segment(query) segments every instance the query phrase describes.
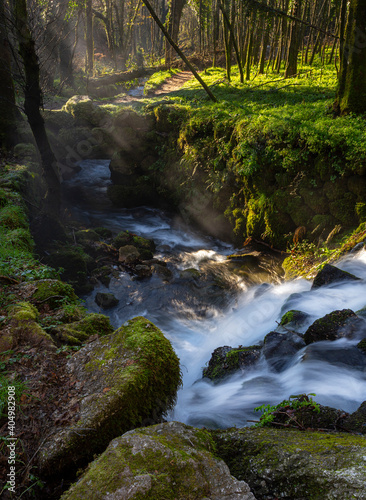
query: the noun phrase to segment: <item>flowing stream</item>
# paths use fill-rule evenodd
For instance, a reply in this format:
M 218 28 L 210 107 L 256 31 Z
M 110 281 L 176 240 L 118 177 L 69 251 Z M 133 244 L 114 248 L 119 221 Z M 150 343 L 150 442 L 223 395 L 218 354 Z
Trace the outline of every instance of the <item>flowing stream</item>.
M 310 291 L 311 284 L 304 279 L 282 282 L 275 270 L 275 262 L 264 265 L 234 266 L 227 262 L 226 256 L 236 251 L 231 245 L 208 237 L 188 227 L 178 218 L 155 209 L 144 207 L 133 209 L 115 209 L 105 196 L 109 183 L 109 161 L 82 161 L 80 172 L 64 184 L 70 210 L 73 216 L 88 227 L 104 226 L 116 232 L 128 230 L 144 237 L 153 239 L 157 245 L 155 257 L 166 262 L 174 278 L 169 284 L 154 274 L 150 279 L 136 280 L 128 273 L 118 270 L 107 289 L 104 285 L 97 285 L 94 291 L 84 298 L 89 311 L 107 313 L 116 329 L 133 316 L 142 315 L 154 322 L 170 340 L 180 359 L 183 378 L 183 388 L 179 391 L 176 407 L 167 418 L 192 425 L 219 428 L 250 425 L 247 420 L 259 419 L 253 408 L 264 403 L 276 404 L 294 394 L 315 393 L 317 402 L 352 412 L 366 399 L 365 371 L 343 363 L 332 363 L 319 359 L 304 359 L 304 348 L 298 352 L 284 371 L 277 373 L 272 371 L 265 360 L 260 361 L 252 370 L 243 374 L 239 372 L 217 384 L 202 378 L 202 369 L 208 362 L 214 349 L 220 346 L 250 346 L 263 341 L 265 335 L 277 327 L 283 313 L 291 309 L 298 309 L 311 315 L 301 330 L 302 334 L 314 320 L 337 309 L 351 308 L 354 312 L 366 306 L 366 254 L 364 250 L 343 260 L 337 266 L 360 277 L 363 281 L 343 283 Z M 234 293 L 224 287 L 212 294 L 213 287 L 201 289 L 185 279 L 181 279 L 182 271 L 193 268 L 216 273 L 233 285 Z M 96 292 L 113 292 L 120 301 L 114 309 L 101 311 L 94 301 Z M 318 350 L 344 350 L 358 341 L 342 340 L 318 343 Z

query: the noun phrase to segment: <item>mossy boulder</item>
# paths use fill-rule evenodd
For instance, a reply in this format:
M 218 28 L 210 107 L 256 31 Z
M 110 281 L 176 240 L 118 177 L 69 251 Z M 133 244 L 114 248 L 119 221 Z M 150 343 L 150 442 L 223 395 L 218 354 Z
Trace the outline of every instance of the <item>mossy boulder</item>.
M 111 335 L 104 336 L 89 343 L 79 351 L 73 355 L 66 365 L 66 370 L 77 383 L 80 398 L 78 402 L 80 408 L 75 422 L 67 427 L 54 427 L 52 436 L 47 439 L 40 451 L 39 465 L 41 473 L 45 475 L 55 475 L 68 471 L 76 472 L 77 468 L 91 460 L 94 454 L 104 451 L 110 440 L 133 428 L 158 422 L 166 411 L 173 407 L 177 390 L 181 382 L 179 361 L 170 343 L 159 329 L 143 317 L 138 317 L 131 320 Z
M 46 349 L 54 348 L 55 347 L 51 336 L 43 330 L 41 326 L 37 323 L 39 316 L 38 311 L 34 305 L 28 302 L 20 302 L 11 307 L 9 314 L 9 325 L 8 332 L 9 336 L 8 341 L 11 341 L 12 347 L 13 347 L 19 344 L 25 345 L 29 345 Z
M 297 332 L 301 330 L 308 322 L 311 316 L 309 314 L 299 310 L 292 309 L 283 314 L 280 321 L 280 327 L 286 327 L 287 330 L 294 330 Z
M 46 304 L 52 309 L 56 309 L 66 303 L 72 304 L 76 303 L 78 299 L 71 285 L 58 280 L 46 279 L 35 281 L 36 289 L 32 296 L 32 301 L 34 301 L 37 306 L 43 306 Z
M 203 376 L 210 379 L 215 382 L 219 382 L 227 377 L 240 370 L 243 373 L 253 367 L 259 359 L 261 351 L 261 346 L 255 346 L 234 348 L 227 346 L 223 346 L 214 350 L 211 356 L 208 366 L 203 369 Z
M 322 287 L 320 286 L 325 286 L 345 281 L 356 281 L 361 279 L 352 274 L 342 270 L 336 267 L 329 264 L 325 264 L 321 270 L 319 271 L 314 279 L 312 286 L 312 289 L 316 289 Z
M 285 498 L 293 500 L 325 500 L 336 499 L 341 500 L 353 498 L 363 499 L 366 476 L 365 458 L 366 454 L 366 442 L 364 437 L 338 433 L 303 432 L 298 430 L 266 428 L 246 428 L 242 429 L 230 429 L 226 431 L 213 431 L 212 435 L 216 445 L 216 455 L 225 461 L 234 477 L 247 481 L 257 498 Z
M 63 325 L 55 329 L 54 334 L 60 342 L 72 345 L 80 345 L 94 335 L 102 336 L 111 334 L 114 330 L 107 316 L 93 313 L 94 314 L 89 314 L 84 318 L 78 321 Z
M 89 96 L 75 95 L 67 101 L 62 110 L 72 115 L 77 125 L 86 125 L 95 127 L 99 127 L 107 117 L 107 112 L 96 105 Z
M 324 316 L 315 321 L 307 330 L 304 335 L 304 340 L 307 345 L 314 342 L 325 341 L 332 341 L 347 336 L 347 324 L 350 320 L 358 317 L 351 309 L 345 309 L 343 310 L 338 310 Z
M 138 249 L 135 246 L 131 245 L 126 245 L 124 246 L 119 248 L 119 256 L 118 261 L 125 264 L 132 264 L 138 262 L 138 261 L 140 257 L 140 253 Z
M 208 431 L 195 429 L 178 422 L 170 422 L 143 429 L 133 430 L 112 441 L 106 451 L 92 463 L 81 479 L 62 496 L 62 500 L 84 500 L 92 498 L 139 499 L 161 500 L 166 499 L 208 499 L 217 500 L 230 499 L 255 500 L 247 484 L 232 477 L 225 463 L 213 455 L 214 450 L 212 440 Z

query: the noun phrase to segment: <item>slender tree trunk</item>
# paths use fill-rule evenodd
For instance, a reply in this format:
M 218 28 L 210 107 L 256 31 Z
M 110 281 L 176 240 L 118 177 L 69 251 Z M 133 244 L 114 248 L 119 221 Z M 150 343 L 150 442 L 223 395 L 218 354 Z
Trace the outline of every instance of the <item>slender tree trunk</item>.
M 88 76 L 93 76 L 94 72 L 94 47 L 93 24 L 92 0 L 85 0 L 85 29 L 86 51 L 86 56 L 85 71 Z
M 167 31 L 172 40 L 177 44 L 178 40 L 180 21 L 182 13 L 183 8 L 185 4 L 186 0 L 170 0 L 170 10 L 168 16 Z M 173 52 L 171 44 L 166 39 L 166 46 L 165 65 L 169 68 L 171 67 Z
M 299 27 L 297 21 L 292 21 L 290 32 L 290 38 L 286 66 L 285 74 L 285 78 L 293 76 L 297 74 L 297 60 L 299 48 Z M 294 0 L 292 11 L 292 15 L 298 18 L 301 11 L 301 0 Z
M 43 210 L 49 216 L 58 218 L 60 206 L 60 184 L 57 161 L 50 146 L 46 132 L 43 118 L 40 112 L 40 108 L 42 105 L 42 98 L 39 80 L 40 73 L 38 59 L 35 50 L 35 44 L 33 40 L 28 26 L 28 22 L 26 0 L 15 0 L 15 20 L 20 56 L 23 62 L 25 75 L 24 99 L 24 109 L 38 148 L 41 158 L 43 174 L 47 187 L 47 192 L 45 196 Z
M 4 7 L 4 3 L 0 0 L 0 114 L 1 118 L 0 123 L 0 148 L 4 148 L 6 150 L 10 150 L 15 144 L 16 138 L 15 97 L 14 86 L 11 73 L 11 53 L 8 38 L 6 18 Z

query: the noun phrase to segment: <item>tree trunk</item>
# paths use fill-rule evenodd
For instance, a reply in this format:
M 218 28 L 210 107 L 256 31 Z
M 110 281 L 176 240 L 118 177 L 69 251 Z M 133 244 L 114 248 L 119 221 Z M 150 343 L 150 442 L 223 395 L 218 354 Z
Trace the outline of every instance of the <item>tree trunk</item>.
M 292 21 L 290 32 L 290 38 L 286 66 L 285 74 L 285 78 L 293 76 L 297 74 L 297 59 L 299 47 L 299 29 L 297 21 Z M 301 11 L 301 0 L 294 0 L 292 11 L 292 15 L 298 18 Z
M 94 49 L 93 26 L 93 19 L 92 4 L 92 0 L 86 0 L 85 5 L 85 32 L 86 48 L 86 52 L 85 71 L 88 76 L 93 76 L 94 70 Z
M 180 21 L 182 13 L 186 0 L 170 0 L 170 9 L 168 14 L 167 25 L 167 29 L 168 33 L 173 41 L 177 44 L 178 40 Z M 170 43 L 166 39 L 166 45 L 165 64 L 169 69 L 171 66 L 173 54 L 173 49 Z
M 43 118 L 40 112 L 40 108 L 42 105 L 42 98 L 39 81 L 40 73 L 38 59 L 35 50 L 35 44 L 30 32 L 28 24 L 26 0 L 15 0 L 15 20 L 18 44 L 19 44 L 19 53 L 23 63 L 25 76 L 24 97 L 24 109 L 33 134 L 41 157 L 44 178 L 47 186 L 47 190 L 44 201 L 43 212 L 49 217 L 53 217 L 58 218 L 60 206 L 60 184 L 57 161 L 50 146 L 46 132 Z
M 4 8 L 4 3 L 0 0 L 0 114 L 1 118 L 0 123 L 0 148 L 4 148 L 5 150 L 9 150 L 15 145 L 16 137 L 15 101 L 15 97 L 14 86 L 11 73 L 11 55 L 6 24 L 6 18 Z
M 342 114 L 350 112 L 357 113 L 366 113 L 366 0 L 351 0 L 345 40 L 343 51 L 345 61 L 342 65 L 339 81 L 339 87 L 335 104 L 336 109 Z

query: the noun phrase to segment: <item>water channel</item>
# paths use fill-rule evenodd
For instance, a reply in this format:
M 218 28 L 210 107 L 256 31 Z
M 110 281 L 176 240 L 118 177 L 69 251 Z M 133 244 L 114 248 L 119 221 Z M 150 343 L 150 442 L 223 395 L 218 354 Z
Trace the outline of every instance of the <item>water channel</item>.
M 155 257 L 166 262 L 174 277 L 167 283 L 155 274 L 150 278 L 137 280 L 128 273 L 117 269 L 108 288 L 101 284 L 96 286 L 93 292 L 83 298 L 89 311 L 108 314 L 114 327 L 120 327 L 126 320 L 139 315 L 145 316 L 156 324 L 170 340 L 180 359 L 184 385 L 179 392 L 176 407 L 168 417 L 191 425 L 218 428 L 249 425 L 248 420 L 259 419 L 252 409 L 264 403 L 275 404 L 294 394 L 315 393 L 317 402 L 352 412 L 366 399 L 366 372 L 348 364 L 325 361 L 321 356 L 307 360 L 303 348 L 295 355 L 284 371 L 277 373 L 263 360 L 245 374 L 239 372 L 217 384 L 202 378 L 202 369 L 208 362 L 214 349 L 220 346 L 248 346 L 260 343 L 268 333 L 277 327 L 282 314 L 290 309 L 298 309 L 310 315 L 301 333 L 316 319 L 335 310 L 349 308 L 356 312 L 366 305 L 366 254 L 364 250 L 343 260 L 337 266 L 360 277 L 363 281 L 343 283 L 310 291 L 311 283 L 303 279 L 284 282 L 278 275 L 275 262 L 248 266 L 243 270 L 229 264 L 226 257 L 236 251 L 230 244 L 213 239 L 189 227 L 178 217 L 153 208 L 117 209 L 109 203 L 106 193 L 110 180 L 108 160 L 81 161 L 81 171 L 64 184 L 72 217 L 88 227 L 107 227 L 116 233 L 126 230 L 154 240 L 157 246 Z M 206 272 L 208 276 L 216 275 L 233 286 L 220 288 L 214 293 L 212 287 L 198 287 L 186 279 L 181 279 L 182 271 L 192 268 Z M 96 292 L 112 292 L 119 300 L 119 304 L 111 310 L 100 310 L 94 300 Z M 358 341 L 341 339 L 336 341 L 319 343 L 318 350 L 344 350 Z

